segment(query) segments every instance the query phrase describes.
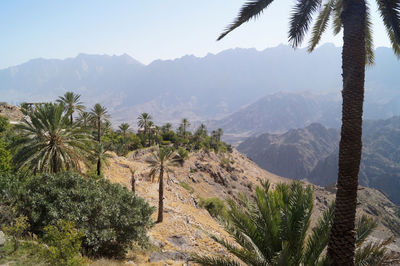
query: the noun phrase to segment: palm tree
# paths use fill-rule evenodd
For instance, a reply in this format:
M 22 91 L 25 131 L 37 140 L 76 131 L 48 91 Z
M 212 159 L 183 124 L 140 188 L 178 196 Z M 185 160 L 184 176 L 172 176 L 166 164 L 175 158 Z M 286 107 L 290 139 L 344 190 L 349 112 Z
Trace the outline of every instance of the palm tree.
M 91 150 L 92 138 L 88 132 L 76 124 L 70 125 L 69 114 L 64 113 L 64 104 L 47 103 L 36 106 L 35 111 L 28 114 L 28 117 L 20 124 L 16 125 L 16 129 L 20 132 L 21 139 L 17 142 L 16 147 L 18 151 L 15 156 L 15 160 L 19 168 L 28 167 L 35 172 L 47 172 L 56 173 L 64 169 L 69 170 L 73 169 L 80 170 L 79 162 L 86 162 Z
M 186 137 L 186 133 L 187 129 L 190 125 L 190 123 L 187 118 L 183 118 L 181 124 L 182 129 L 183 133 L 183 136 Z
M 107 151 L 102 143 L 97 143 L 97 145 L 95 147 L 93 161 L 95 161 L 97 162 L 96 169 L 97 176 L 101 176 L 102 172 L 103 165 L 108 165 L 108 159 L 112 158 L 112 156 L 111 155 L 107 153 Z
M 102 127 L 102 123 L 109 117 L 108 112 L 106 108 L 97 103 L 97 105 L 96 103 L 92 109 L 91 108 L 90 114 L 92 122 L 96 125 L 97 131 L 97 139 L 96 139 L 99 144 L 101 143 L 101 139 L 102 131 L 101 132 Z M 97 172 L 100 176 L 101 170 L 101 158 L 97 158 Z
M 199 135 L 199 136 L 203 137 L 207 136 L 208 132 L 207 133 L 207 128 L 202 122 L 198 128 L 195 133 L 195 135 Z
M 148 137 L 149 145 L 150 147 L 150 132 L 149 132 L 151 121 L 152 123 L 152 117 L 150 114 L 146 113 L 142 113 L 137 119 L 138 119 L 138 126 L 139 128 L 143 128 L 144 132 L 144 134 Z
M 159 172 L 159 199 L 158 214 L 157 223 L 161 223 L 163 220 L 163 210 L 164 188 L 164 173 L 168 174 L 168 173 L 172 171 L 170 167 L 178 165 L 177 156 L 170 148 L 166 147 L 159 147 L 157 152 L 152 152 L 150 157 L 147 161 L 151 168 L 150 171 L 150 176 L 153 178 Z
M 308 266 L 319 265 L 327 265 L 327 260 L 324 251 L 327 245 L 329 232 L 334 216 L 334 203 L 327 209 L 307 236 L 313 207 L 313 194 L 310 186 L 304 188 L 300 182 L 294 182 L 290 185 L 284 184 L 278 185 L 275 191 L 269 191 L 269 182 L 264 182 L 262 188 L 257 187 L 254 200 L 250 200 L 243 196 L 238 204 L 234 200 L 229 201 L 230 208 L 227 217 L 219 217 L 225 221 L 224 225 L 227 231 L 238 245 L 231 243 L 224 239 L 213 236 L 211 237 L 226 248 L 228 252 L 235 256 L 247 265 L 261 266 L 268 265 L 286 265 L 291 266 L 304 265 Z M 385 246 L 389 244 L 390 240 L 380 243 L 372 243 L 362 246 L 368 235 L 373 231 L 377 224 L 370 218 L 364 216 L 358 221 L 357 232 L 357 253 L 356 265 L 385 265 L 389 262 L 396 263 L 400 261 L 400 256 L 387 253 Z M 236 260 L 226 257 L 211 257 L 194 255 L 193 260 L 203 265 L 243 265 Z
M 358 176 L 361 157 L 362 143 L 362 120 L 364 95 L 365 63 L 373 63 L 373 45 L 370 14 L 366 0 L 326 0 L 313 28 L 309 48 L 311 52 L 319 42 L 322 34 L 326 29 L 329 19 L 333 16 L 334 26 L 334 33 L 338 34 L 343 27 L 342 75 L 343 81 L 342 125 L 339 152 L 339 166 L 337 187 L 335 216 L 328 248 L 329 257 L 334 265 L 354 265 L 355 235 L 355 218 L 357 199 Z M 297 0 L 290 19 L 289 41 L 294 48 L 300 46 L 309 27 L 314 14 L 322 6 L 322 0 Z M 376 0 L 393 49 L 396 55 L 400 57 L 400 0 Z M 235 21 L 219 36 L 218 41 L 230 32 L 244 23 L 259 16 L 274 0 L 251 0 L 244 4 Z
M 216 137 L 218 142 L 220 142 L 223 134 L 223 130 L 220 128 L 218 128 L 216 132 Z
M 163 133 L 164 133 L 168 132 L 172 130 L 172 124 L 170 123 L 165 123 L 167 124 L 163 125 L 161 129 Z
M 79 94 L 75 94 L 72 92 L 66 92 L 63 97 L 61 95 L 57 101 L 59 103 L 63 103 L 65 108 L 65 111 L 69 114 L 70 118 L 70 122 L 71 126 L 73 122 L 73 114 L 76 110 L 78 111 L 82 111 L 86 108 L 85 107 L 82 102 L 79 101 L 80 97 L 80 95 Z
M 125 143 L 126 133 L 130 127 L 131 126 L 127 123 L 122 123 L 119 127 L 119 128 L 123 135 L 124 141 Z
M 89 126 L 90 118 L 90 113 L 88 112 L 82 111 L 78 113 L 80 114 L 79 115 L 77 120 L 80 125 L 85 128 L 87 128 Z

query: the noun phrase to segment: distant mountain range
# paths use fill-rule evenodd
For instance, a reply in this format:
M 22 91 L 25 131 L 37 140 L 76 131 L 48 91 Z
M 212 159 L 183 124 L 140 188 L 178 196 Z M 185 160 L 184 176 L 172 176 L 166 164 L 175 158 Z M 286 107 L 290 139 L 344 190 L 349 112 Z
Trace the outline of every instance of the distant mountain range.
M 193 121 L 215 120 L 223 118 L 258 100 L 266 95 L 281 91 L 294 92 L 309 90 L 318 93 L 332 91 L 339 92 L 341 85 L 341 49 L 330 44 L 325 44 L 309 55 L 305 49 L 294 50 L 284 45 L 259 51 L 252 49 L 233 49 L 224 51 L 215 55 L 210 54 L 202 58 L 187 56 L 174 60 L 155 61 L 148 65 L 144 65 L 127 55 L 116 56 L 80 54 L 76 57 L 63 60 L 45 59 L 35 59 L 20 65 L 0 70 L 0 100 L 12 103 L 27 101 L 40 101 L 53 100 L 67 90 L 71 90 L 81 94 L 84 101 L 89 105 L 99 101 L 109 107 L 115 124 L 125 120 L 135 125 L 137 114 L 145 111 L 151 113 L 157 122 L 178 121 L 184 116 Z M 400 80 L 396 77 L 400 69 L 400 64 L 389 48 L 377 48 L 376 53 L 376 66 L 368 69 L 366 83 L 368 99 L 391 105 L 393 109 L 399 110 Z M 267 130 L 283 130 L 301 124 L 290 124 L 272 128 L 263 128 L 263 133 Z M 275 102 L 275 113 L 280 112 L 279 104 Z M 310 117 L 303 120 L 313 122 L 315 117 Z M 223 120 L 227 127 L 225 131 L 229 131 L 227 120 Z M 258 113 L 257 116 L 265 116 L 265 113 Z M 242 129 L 231 128 L 236 132 Z M 323 122 L 320 118 L 315 122 Z
M 238 146 L 238 150 L 244 153 L 265 169 L 281 176 L 299 179 L 306 179 L 315 184 L 325 186 L 336 182 L 338 169 L 338 153 L 339 131 L 335 129 L 328 129 L 319 124 L 312 124 L 305 128 L 291 130 L 283 134 L 265 134 L 247 139 Z M 364 120 L 363 151 L 361 167 L 359 178 L 361 185 L 378 189 L 386 193 L 393 202 L 400 203 L 400 162 L 400 117 L 394 117 L 384 120 Z

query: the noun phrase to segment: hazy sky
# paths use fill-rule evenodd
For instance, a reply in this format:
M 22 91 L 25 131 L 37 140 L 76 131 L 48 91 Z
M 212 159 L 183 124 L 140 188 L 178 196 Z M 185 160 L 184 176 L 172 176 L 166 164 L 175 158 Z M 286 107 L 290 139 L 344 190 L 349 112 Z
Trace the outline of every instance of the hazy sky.
M 80 53 L 120 55 L 126 53 L 146 64 L 154 60 L 176 58 L 188 54 L 203 56 L 209 53 L 215 53 L 225 49 L 239 47 L 263 49 L 287 43 L 288 16 L 295 0 L 276 0 L 258 20 L 248 23 L 235 31 L 219 42 L 215 41 L 219 33 L 233 20 L 244 0 L 114 0 L 0 0 L 0 69 L 25 62 L 33 58 L 60 58 L 73 57 Z M 375 5 L 370 5 L 373 13 L 375 46 L 390 46 Z M 334 42 L 337 46 L 341 46 L 341 36 L 333 37 L 330 28 L 322 42 Z

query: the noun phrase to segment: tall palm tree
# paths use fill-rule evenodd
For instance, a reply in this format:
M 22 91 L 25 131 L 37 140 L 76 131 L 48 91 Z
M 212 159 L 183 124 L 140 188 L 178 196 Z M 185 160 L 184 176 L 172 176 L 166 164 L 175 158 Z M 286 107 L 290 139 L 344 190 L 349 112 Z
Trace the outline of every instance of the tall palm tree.
M 28 117 L 20 124 L 16 125 L 16 129 L 20 132 L 21 139 L 17 143 L 16 147 L 17 151 L 15 158 L 18 167 L 28 167 L 35 172 L 47 172 L 56 173 L 63 169 L 68 170 L 74 169 L 80 170 L 79 162 L 86 162 L 91 150 L 92 138 L 88 132 L 76 124 L 70 125 L 69 114 L 64 113 L 64 104 L 47 103 L 36 106 L 35 111 L 28 114 Z
M 151 145 L 150 142 L 150 130 L 149 132 L 151 121 L 152 123 L 152 117 L 150 114 L 146 113 L 141 113 L 138 118 L 138 127 L 143 129 L 144 131 L 145 136 L 147 136 L 149 142 L 149 146 Z
M 81 101 L 80 103 L 80 95 L 72 92 L 67 92 L 63 95 L 65 96 L 60 96 L 57 102 L 62 103 L 64 104 L 65 110 L 69 115 L 70 117 L 70 123 L 72 126 L 73 120 L 73 113 L 76 111 L 82 111 L 86 108 L 85 107 Z
M 96 140 L 100 145 L 101 141 L 102 130 L 102 125 L 107 119 L 109 117 L 108 112 L 106 108 L 97 103 L 93 107 L 90 112 L 91 121 L 96 125 L 97 132 L 97 136 Z M 101 158 L 97 158 L 97 172 L 100 176 L 101 170 L 101 164 L 102 166 Z
M 343 28 L 342 74 L 343 82 L 342 125 L 339 152 L 339 169 L 338 173 L 335 216 L 328 248 L 329 257 L 334 265 L 354 265 L 355 238 L 355 218 L 357 199 L 358 176 L 361 157 L 362 143 L 362 121 L 364 94 L 365 64 L 373 62 L 373 46 L 370 14 L 366 0 L 326 0 L 317 19 L 312 31 L 312 35 L 309 46 L 310 52 L 315 48 L 327 26 L 329 19 L 333 16 L 334 26 L 334 33 L 338 33 Z M 297 0 L 290 19 L 289 41 L 293 47 L 297 47 L 301 44 L 313 18 L 313 14 L 319 10 L 322 5 L 323 0 Z M 382 18 L 394 51 L 396 55 L 400 57 L 400 0 L 376 0 Z M 258 17 L 274 0 L 252 0 L 245 3 L 234 22 L 219 36 L 218 40 L 222 39 L 231 31 L 253 18 Z
M 178 166 L 178 160 L 177 156 L 170 148 L 166 147 L 159 147 L 157 151 L 151 153 L 151 157 L 146 161 L 150 166 L 150 176 L 154 177 L 159 172 L 159 199 L 158 214 L 157 223 L 161 223 L 163 220 L 163 210 L 164 188 L 164 173 L 168 174 L 168 173 L 172 171 L 171 166 Z
M 247 265 L 259 266 L 272 265 L 296 266 L 300 265 L 311 266 L 328 264 L 324 252 L 328 242 L 329 230 L 332 224 L 334 215 L 334 208 L 333 204 L 323 213 L 312 230 L 309 230 L 311 215 L 313 207 L 313 199 L 311 187 L 304 188 L 300 182 L 294 182 L 290 185 L 284 184 L 278 185 L 275 191 L 269 191 L 269 182 L 265 182 L 262 188 L 257 187 L 254 199 L 242 198 L 240 202 L 229 201 L 230 208 L 227 217 L 219 217 L 225 221 L 224 225 L 227 231 L 238 245 L 233 244 L 224 239 L 213 236 L 211 237 L 222 245 L 234 256 Z M 392 241 L 388 240 L 380 243 L 364 243 L 369 234 L 376 228 L 377 224 L 370 218 L 363 216 L 357 222 L 357 246 L 356 265 L 389 265 L 400 262 L 400 256 L 387 251 L 386 246 Z M 229 265 L 243 265 L 236 260 L 226 257 L 215 257 L 194 255 L 193 260 L 203 265 L 216 265 L 220 266 Z

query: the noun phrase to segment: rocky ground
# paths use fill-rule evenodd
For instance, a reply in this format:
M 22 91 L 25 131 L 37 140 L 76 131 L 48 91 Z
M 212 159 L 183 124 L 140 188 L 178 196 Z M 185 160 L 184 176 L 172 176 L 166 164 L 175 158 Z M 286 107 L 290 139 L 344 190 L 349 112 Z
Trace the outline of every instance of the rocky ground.
M 223 155 L 203 152 L 191 153 L 189 158 L 182 167 L 175 167 L 168 177 L 165 188 L 165 209 L 164 222 L 156 225 L 149 231 L 150 241 L 154 247 L 153 251 L 137 255 L 133 255 L 132 259 L 136 264 L 145 265 L 184 265 L 186 260 L 191 253 L 210 254 L 226 254 L 225 249 L 210 238 L 210 234 L 229 238 L 226 232 L 210 215 L 205 209 L 199 207 L 199 198 L 218 197 L 222 199 L 235 198 L 240 193 L 251 195 L 255 187 L 259 184 L 260 180 L 269 180 L 272 186 L 282 182 L 289 182 L 290 180 L 272 174 L 262 169 L 238 151 L 234 150 L 233 154 Z M 105 172 L 105 178 L 130 188 L 131 173 L 130 169 L 135 170 L 136 184 L 136 193 L 145 198 L 155 207 L 158 203 L 158 181 L 149 179 L 149 168 L 145 160 L 149 155 L 149 150 L 134 151 L 126 157 L 118 157 L 114 153 Z M 379 226 L 373 236 L 377 239 L 383 239 L 393 235 L 400 236 L 400 221 L 394 214 L 396 206 L 377 190 L 366 188 L 360 188 L 358 214 L 366 213 L 375 217 L 379 220 Z M 323 188 L 314 186 L 315 205 L 312 219 L 314 223 L 322 212 L 334 198 L 334 193 Z M 229 167 L 225 166 L 221 162 L 231 161 Z M 396 244 L 391 247 L 397 250 L 398 248 Z

